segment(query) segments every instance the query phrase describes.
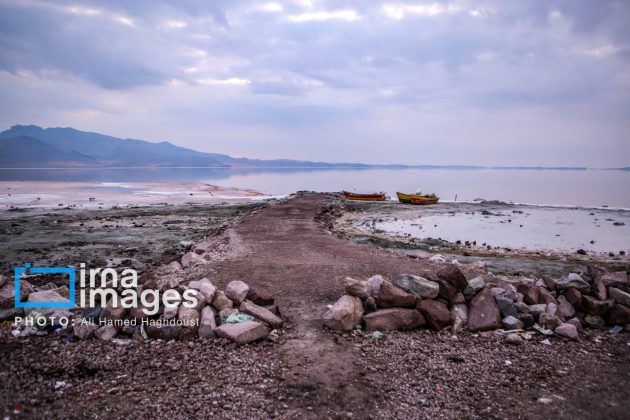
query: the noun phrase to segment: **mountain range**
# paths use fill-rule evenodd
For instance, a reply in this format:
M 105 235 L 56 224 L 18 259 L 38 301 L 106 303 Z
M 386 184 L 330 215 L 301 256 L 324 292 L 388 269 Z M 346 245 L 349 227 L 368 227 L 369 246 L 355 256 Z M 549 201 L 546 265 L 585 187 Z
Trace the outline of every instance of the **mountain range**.
M 0 168 L 38 168 L 101 167 L 223 167 L 228 168 L 245 167 L 294 167 L 353 168 L 370 167 L 371 165 L 344 163 L 329 163 L 280 159 L 274 160 L 262 160 L 243 158 L 234 158 L 225 154 L 205 153 L 163 142 L 156 143 L 142 140 L 130 139 L 123 139 L 96 133 L 80 131 L 72 128 L 44 128 L 33 125 L 14 125 L 9 129 L 0 133 Z
M 465 165 L 410 165 L 392 164 L 384 165 L 353 163 L 331 163 L 283 159 L 267 160 L 236 158 L 223 154 L 201 152 L 178 146 L 168 142 L 155 142 L 133 139 L 123 139 L 96 133 L 77 130 L 73 128 L 44 128 L 34 125 L 16 125 L 0 133 L 0 168 L 92 168 L 96 167 L 111 168 L 121 167 L 130 168 L 163 167 L 194 168 L 285 168 L 308 169 L 322 168 L 326 169 L 409 168 L 488 169 L 519 169 L 542 170 L 546 169 L 577 170 L 586 170 L 586 167 L 496 167 Z M 609 168 L 628 171 L 630 168 Z

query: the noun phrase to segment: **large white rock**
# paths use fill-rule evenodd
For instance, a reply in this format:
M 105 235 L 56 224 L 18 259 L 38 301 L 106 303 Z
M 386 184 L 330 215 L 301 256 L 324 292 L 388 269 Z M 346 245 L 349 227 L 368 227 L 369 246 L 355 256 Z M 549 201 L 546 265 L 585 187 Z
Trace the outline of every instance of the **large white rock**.
M 412 294 L 418 298 L 435 299 L 439 293 L 439 284 L 419 276 L 408 274 L 404 274 L 397 277 L 393 282 L 393 284 L 407 292 Z
M 363 306 L 361 300 L 356 297 L 348 295 L 344 295 L 326 312 L 323 319 L 326 326 L 332 329 L 340 331 L 350 331 L 359 323 L 363 314 Z

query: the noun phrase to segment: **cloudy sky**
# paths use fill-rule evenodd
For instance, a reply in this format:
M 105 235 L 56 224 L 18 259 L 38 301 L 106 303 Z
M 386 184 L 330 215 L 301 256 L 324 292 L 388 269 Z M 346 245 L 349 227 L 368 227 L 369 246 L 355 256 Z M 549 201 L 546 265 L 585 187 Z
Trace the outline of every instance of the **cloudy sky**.
M 310 160 L 447 164 L 630 166 L 630 2 L 601 0 L 529 1 L 480 0 L 476 1 L 301 0 L 271 1 L 222 0 L 188 1 L 166 0 L 86 1 L 0 0 L 0 129 L 19 123 L 71 127 L 123 137 L 163 140 L 204 151 L 259 158 L 289 158 Z

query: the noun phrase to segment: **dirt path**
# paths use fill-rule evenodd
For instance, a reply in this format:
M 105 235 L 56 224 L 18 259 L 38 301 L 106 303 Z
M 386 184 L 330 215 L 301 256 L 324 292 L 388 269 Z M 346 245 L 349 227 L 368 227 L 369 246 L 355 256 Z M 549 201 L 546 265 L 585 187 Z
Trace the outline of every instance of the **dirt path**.
M 339 298 L 342 292 L 341 281 L 347 276 L 366 278 L 375 274 L 393 276 L 406 272 L 421 273 L 431 278 L 432 267 L 407 258 L 403 258 L 369 245 L 358 245 L 333 236 L 314 219 L 328 198 L 320 194 L 306 194 L 288 202 L 270 207 L 248 218 L 233 229 L 244 252 L 241 257 L 213 264 L 211 278 L 222 286 L 233 279 L 241 279 L 251 284 L 265 287 L 275 296 L 288 323 L 292 326 L 290 338 L 280 349 L 281 354 L 293 368 L 285 383 L 299 398 L 296 411 L 308 407 L 326 407 L 329 414 L 355 413 L 364 415 L 372 396 L 369 383 L 365 382 L 363 369 L 356 365 L 358 353 L 353 347 L 336 343 L 331 335 L 323 331 L 321 319 L 327 305 Z M 321 416 L 321 411 L 313 416 Z

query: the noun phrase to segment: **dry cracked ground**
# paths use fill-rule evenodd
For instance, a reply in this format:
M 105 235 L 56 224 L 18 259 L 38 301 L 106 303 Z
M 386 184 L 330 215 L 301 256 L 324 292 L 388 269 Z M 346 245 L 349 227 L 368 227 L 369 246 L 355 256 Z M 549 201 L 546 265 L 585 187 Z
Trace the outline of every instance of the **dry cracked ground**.
M 370 244 L 358 244 L 336 237 L 315 219 L 331 198 L 323 194 L 304 194 L 290 200 L 252 211 L 229 229 L 231 251 L 205 267 L 206 273 L 221 289 L 234 278 L 268 289 L 278 301 L 287 325 L 277 341 L 265 341 L 244 346 L 222 345 L 221 341 L 170 342 L 152 341 L 119 345 L 94 341 L 71 342 L 62 336 L 46 336 L 17 340 L 3 335 L 0 344 L 0 403 L 5 417 L 86 418 L 126 418 L 136 416 L 171 419 L 197 417 L 228 418 L 437 418 L 627 418 L 630 411 L 630 337 L 626 333 L 586 332 L 578 343 L 553 336 L 550 346 L 543 343 L 543 337 L 535 337 L 521 346 L 507 345 L 497 334 L 439 333 L 424 330 L 388 333 L 381 340 L 360 332 L 342 335 L 324 331 L 320 321 L 326 306 L 340 297 L 343 277 L 366 278 L 377 273 L 390 278 L 402 273 L 431 274 L 435 269 L 430 263 L 399 256 Z

